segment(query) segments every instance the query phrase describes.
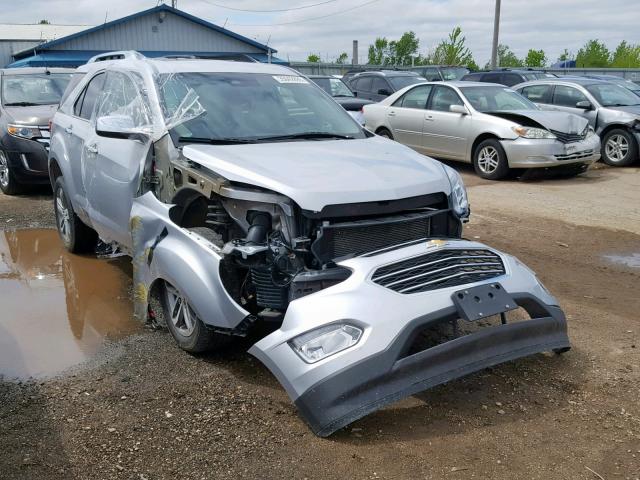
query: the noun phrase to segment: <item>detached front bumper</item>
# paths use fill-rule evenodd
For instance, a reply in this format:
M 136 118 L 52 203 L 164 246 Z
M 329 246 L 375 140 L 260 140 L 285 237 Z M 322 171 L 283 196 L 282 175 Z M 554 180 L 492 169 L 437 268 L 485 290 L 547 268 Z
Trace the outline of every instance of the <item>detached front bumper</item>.
M 354 258 L 339 264 L 352 270 L 352 275 L 341 284 L 291 302 L 281 328 L 255 344 L 249 351 L 270 369 L 287 391 L 300 413 L 317 435 L 326 436 L 369 413 L 407 396 L 493 365 L 543 351 L 569 349 L 565 318 L 555 299 L 548 293 L 529 269 L 513 257 L 495 251 L 479 243 L 460 240 L 441 243 L 428 242 L 373 256 Z M 375 270 L 382 266 L 443 249 L 486 249 L 498 254 L 506 268 L 503 275 L 471 284 L 460 285 L 417 293 L 400 293 L 374 283 L 371 278 Z M 452 298 L 453 293 L 469 287 L 496 282 L 533 318 L 517 322 L 484 327 L 418 351 L 411 348 L 420 332 L 432 326 L 455 322 L 460 316 Z M 304 362 L 288 343 L 294 338 L 318 327 L 339 322 L 352 324 L 364 330 L 360 341 L 350 348 L 312 364 Z
M 584 140 L 565 144 L 557 140 L 531 139 L 519 138 L 515 140 L 500 140 L 505 151 L 511 168 L 544 168 L 572 164 L 591 164 L 600 159 L 600 141 L 598 135 L 593 135 Z

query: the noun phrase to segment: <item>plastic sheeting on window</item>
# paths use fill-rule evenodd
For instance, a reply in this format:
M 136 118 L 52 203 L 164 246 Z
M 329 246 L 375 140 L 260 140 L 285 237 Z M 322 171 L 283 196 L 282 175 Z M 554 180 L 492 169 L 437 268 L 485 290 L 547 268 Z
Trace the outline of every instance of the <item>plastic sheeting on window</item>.
M 156 82 L 162 99 L 161 104 L 167 131 L 181 124 L 205 114 L 206 110 L 199 101 L 199 97 L 195 90 L 186 85 L 181 79 L 179 74 L 169 74 L 157 75 Z

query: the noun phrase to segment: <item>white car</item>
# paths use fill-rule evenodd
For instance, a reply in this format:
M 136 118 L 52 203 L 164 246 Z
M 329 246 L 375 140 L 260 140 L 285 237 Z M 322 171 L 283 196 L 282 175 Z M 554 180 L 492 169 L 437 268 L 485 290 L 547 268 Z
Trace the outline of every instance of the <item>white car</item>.
M 576 115 L 559 112 L 544 111 L 515 91 L 502 85 L 467 81 L 461 82 L 433 82 L 410 86 L 399 91 L 379 103 L 364 106 L 365 127 L 379 135 L 394 139 L 422 153 L 439 158 L 473 163 L 476 173 L 484 178 L 495 180 L 505 177 L 511 168 L 538 168 L 561 167 L 569 174 L 579 174 L 600 158 L 600 140 L 586 120 Z
M 136 313 L 146 321 L 150 306 L 165 323 L 178 345 L 189 352 L 200 352 L 249 334 L 262 337 L 249 350 L 276 375 L 316 434 L 324 436 L 393 401 L 491 365 L 543 351 L 564 351 L 569 348 L 565 317 L 555 298 L 543 287 L 533 272 L 513 257 L 462 237 L 462 227 L 469 214 L 469 202 L 459 173 L 402 145 L 369 133 L 318 87 L 292 69 L 270 64 L 174 59 L 148 59 L 134 52 L 104 55 L 82 67 L 53 121 L 49 169 L 54 190 L 54 205 L 60 237 L 70 251 L 90 250 L 98 236 L 133 256 Z M 436 347 L 418 342 L 428 331 L 452 330 Z M 530 313 L 530 320 L 509 323 L 504 313 L 521 306 Z

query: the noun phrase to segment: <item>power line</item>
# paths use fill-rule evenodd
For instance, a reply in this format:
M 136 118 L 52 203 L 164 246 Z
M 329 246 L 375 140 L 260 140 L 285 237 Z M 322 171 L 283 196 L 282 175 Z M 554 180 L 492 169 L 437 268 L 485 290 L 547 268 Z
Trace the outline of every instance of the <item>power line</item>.
M 258 10 L 248 9 L 244 9 L 232 7 L 216 3 L 209 0 L 200 0 L 213 6 L 235 11 L 243 12 L 258 13 L 273 13 L 293 11 L 305 9 L 327 4 L 332 3 L 339 0 L 326 0 L 322 2 L 283 9 Z
M 247 24 L 233 23 L 231 24 L 237 26 L 252 27 L 268 27 L 288 25 L 322 19 L 330 17 L 351 11 L 355 10 L 360 8 L 381 1 L 379 0 L 370 0 L 370 1 L 363 3 L 347 9 L 335 12 L 325 15 L 287 22 L 267 24 Z

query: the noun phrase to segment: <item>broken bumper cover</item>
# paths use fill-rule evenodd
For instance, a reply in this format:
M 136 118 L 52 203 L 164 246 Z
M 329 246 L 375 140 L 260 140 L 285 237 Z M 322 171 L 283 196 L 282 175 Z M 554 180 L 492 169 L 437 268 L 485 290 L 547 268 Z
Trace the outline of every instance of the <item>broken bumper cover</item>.
M 295 403 L 301 415 L 317 435 L 326 436 L 356 420 L 386 405 L 421 391 L 494 365 L 544 351 L 564 350 L 570 347 L 564 316 L 556 301 L 539 282 L 533 272 L 513 257 L 498 252 L 505 266 L 505 274 L 488 280 L 418 293 L 402 294 L 373 283 L 370 277 L 378 267 L 434 250 L 426 243 L 370 257 L 359 257 L 340 263 L 353 271 L 351 277 L 340 284 L 291 303 L 281 328 L 254 345 L 250 351 L 273 372 Z M 476 331 L 414 353 L 408 351 L 419 332 L 429 327 L 457 320 L 460 316 L 451 298 L 452 294 L 464 288 L 498 281 L 515 301 L 529 313 L 531 319 L 481 328 Z M 292 349 L 289 342 L 301 334 L 332 323 L 348 323 L 364 330 L 360 341 L 352 347 L 314 363 L 307 363 Z M 442 249 L 488 248 L 475 242 L 451 241 Z

